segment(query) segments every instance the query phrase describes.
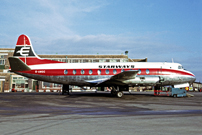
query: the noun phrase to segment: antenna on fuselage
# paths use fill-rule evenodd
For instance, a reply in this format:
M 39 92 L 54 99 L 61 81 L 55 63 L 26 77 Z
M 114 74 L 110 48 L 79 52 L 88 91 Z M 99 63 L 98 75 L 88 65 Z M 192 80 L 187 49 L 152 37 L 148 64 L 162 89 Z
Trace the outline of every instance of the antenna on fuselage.
M 173 57 L 172 59 L 172 63 L 174 63 Z

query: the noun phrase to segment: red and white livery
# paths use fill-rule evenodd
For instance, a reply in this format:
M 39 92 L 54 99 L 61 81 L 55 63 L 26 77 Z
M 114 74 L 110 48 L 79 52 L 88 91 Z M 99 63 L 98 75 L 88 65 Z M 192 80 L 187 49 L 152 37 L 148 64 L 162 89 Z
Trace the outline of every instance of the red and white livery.
M 10 57 L 9 60 L 11 67 L 11 71 L 23 76 L 34 79 L 49 82 L 63 84 L 63 88 L 68 90 L 70 85 L 84 86 L 97 87 L 112 87 L 112 93 L 117 95 L 119 97 L 123 96 L 123 91 L 127 91 L 129 87 L 134 86 L 155 86 L 157 89 L 161 86 L 174 85 L 194 82 L 195 78 L 194 74 L 190 72 L 183 69 L 182 65 L 177 63 L 157 62 L 143 62 L 105 63 L 67 63 L 50 60 L 42 59 L 36 55 L 33 48 L 30 40 L 28 36 L 24 35 L 20 35 L 18 39 L 13 57 Z

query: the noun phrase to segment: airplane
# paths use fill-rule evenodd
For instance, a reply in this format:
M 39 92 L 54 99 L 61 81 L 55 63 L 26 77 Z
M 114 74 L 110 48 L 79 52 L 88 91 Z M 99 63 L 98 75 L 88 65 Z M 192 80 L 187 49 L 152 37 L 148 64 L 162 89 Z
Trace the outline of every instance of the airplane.
M 111 94 L 118 97 L 123 97 L 123 91 L 129 91 L 129 87 L 142 86 L 154 86 L 156 90 L 160 90 L 162 86 L 171 86 L 188 83 L 190 84 L 194 82 L 196 78 L 194 74 L 184 69 L 181 64 L 177 63 L 159 62 L 128 62 L 106 63 L 68 63 L 50 60 L 41 58 L 35 53 L 33 48 L 31 42 L 30 38 L 26 35 L 22 34 L 18 38 L 13 56 L 8 58 L 10 65 L 10 71 L 23 76 L 41 81 L 49 82 L 54 83 L 63 84 L 62 94 L 69 93 L 69 85 L 73 85 L 82 87 L 86 86 L 93 87 L 101 87 L 102 91 L 106 87 L 112 87 Z

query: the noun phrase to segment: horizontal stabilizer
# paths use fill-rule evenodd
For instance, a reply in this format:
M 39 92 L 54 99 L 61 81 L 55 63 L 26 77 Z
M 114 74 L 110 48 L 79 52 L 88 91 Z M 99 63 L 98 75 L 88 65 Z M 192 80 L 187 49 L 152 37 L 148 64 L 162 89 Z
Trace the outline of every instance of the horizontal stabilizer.
M 28 71 L 32 69 L 26 65 L 23 61 L 16 57 L 9 57 L 9 59 L 8 57 L 11 69 L 12 72 L 17 71 Z

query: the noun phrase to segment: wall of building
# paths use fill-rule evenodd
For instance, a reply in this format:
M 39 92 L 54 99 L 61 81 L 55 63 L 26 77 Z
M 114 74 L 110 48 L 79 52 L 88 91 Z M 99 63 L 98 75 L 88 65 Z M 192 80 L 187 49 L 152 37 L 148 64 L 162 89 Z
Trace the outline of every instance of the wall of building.
M 193 88 L 195 91 L 199 91 L 202 90 L 202 83 L 198 82 L 194 82 L 196 83 L 193 83 Z

